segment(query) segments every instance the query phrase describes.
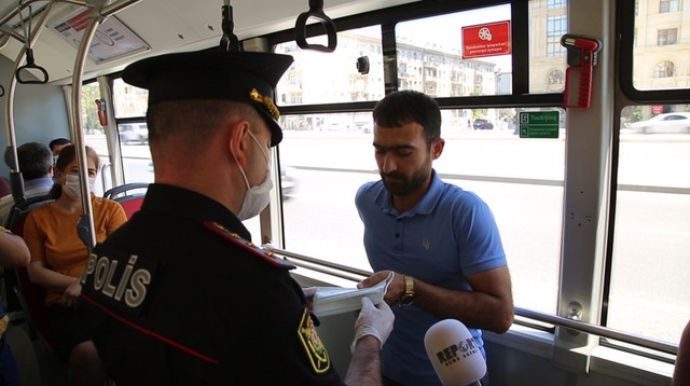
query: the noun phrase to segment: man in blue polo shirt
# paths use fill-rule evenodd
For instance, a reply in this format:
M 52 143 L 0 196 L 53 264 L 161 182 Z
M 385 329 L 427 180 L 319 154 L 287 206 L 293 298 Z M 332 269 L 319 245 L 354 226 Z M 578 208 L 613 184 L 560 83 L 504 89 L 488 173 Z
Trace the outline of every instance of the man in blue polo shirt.
M 396 317 L 393 331 L 383 349 L 382 357 L 383 373 L 387 385 L 442 385 L 425 351 L 424 338 L 427 329 L 441 319 L 458 319 L 467 326 L 485 357 L 481 329 L 502 333 L 511 326 L 514 314 L 510 276 L 498 229 L 490 209 L 477 195 L 442 181 L 432 167 L 432 162 L 441 156 L 445 142 L 440 136 L 441 116 L 439 107 L 434 99 L 416 91 L 400 91 L 388 95 L 377 104 L 373 113 L 375 157 L 382 180 L 365 183 L 356 193 L 356 205 L 364 225 L 364 246 L 375 274 L 358 284 L 360 288 L 372 286 L 393 271 L 395 275 L 385 297 L 388 304 L 399 304 L 394 309 Z M 486 376 L 482 384 L 489 383 Z

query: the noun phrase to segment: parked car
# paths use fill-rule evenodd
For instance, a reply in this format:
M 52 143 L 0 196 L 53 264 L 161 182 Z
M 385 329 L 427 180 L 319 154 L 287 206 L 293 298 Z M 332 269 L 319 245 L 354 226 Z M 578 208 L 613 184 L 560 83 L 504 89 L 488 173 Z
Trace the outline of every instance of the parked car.
M 148 143 L 148 131 L 147 124 L 121 124 L 118 129 L 121 143 L 125 144 L 129 144 L 134 142 L 144 144 Z
M 474 130 L 489 130 L 493 129 L 493 124 L 489 121 L 486 119 L 476 119 L 473 126 Z
M 675 112 L 673 113 L 666 113 L 660 114 L 648 120 L 633 123 L 629 126 L 632 132 L 645 134 L 662 133 L 690 133 L 690 112 Z

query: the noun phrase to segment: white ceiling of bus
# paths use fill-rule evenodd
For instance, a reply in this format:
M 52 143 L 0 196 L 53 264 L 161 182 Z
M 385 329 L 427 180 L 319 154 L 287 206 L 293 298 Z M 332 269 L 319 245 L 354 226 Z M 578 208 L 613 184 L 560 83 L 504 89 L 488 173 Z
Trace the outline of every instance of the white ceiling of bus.
M 114 15 L 151 47 L 150 51 L 97 64 L 92 60 L 87 59 L 84 72 L 84 79 L 89 79 L 102 74 L 120 70 L 130 63 L 144 57 L 174 51 L 188 51 L 212 47 L 218 43 L 222 34 L 221 25 L 223 0 L 141 0 Z M 309 0 L 231 0 L 236 35 L 241 40 L 249 37 L 292 28 L 298 15 L 309 10 Z M 67 84 L 71 82 L 77 50 L 54 30 L 47 27 L 79 8 L 71 4 L 59 2 L 53 6 L 45 26 L 33 48 L 35 63 L 48 71 L 51 84 Z M 419 0 L 324 0 L 324 12 L 333 19 L 351 14 L 408 3 Z M 15 62 L 23 44 L 12 37 L 6 46 L 0 49 L 1 54 Z M 17 7 L 18 0 L 0 0 L 0 21 Z M 22 18 L 18 15 L 8 20 L 7 26 L 17 26 Z M 33 12 L 45 5 L 49 1 L 37 1 L 32 4 Z M 16 28 L 14 32 L 24 37 L 22 28 Z M 41 18 L 33 17 L 34 26 Z M 29 15 L 26 9 L 22 16 Z

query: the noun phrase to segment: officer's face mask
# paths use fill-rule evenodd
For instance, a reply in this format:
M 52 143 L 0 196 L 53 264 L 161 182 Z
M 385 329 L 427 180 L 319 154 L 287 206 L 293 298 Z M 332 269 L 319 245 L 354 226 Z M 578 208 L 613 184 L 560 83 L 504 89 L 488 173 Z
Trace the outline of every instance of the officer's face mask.
M 273 187 L 270 168 L 270 160 L 264 149 L 252 133 L 249 130 L 248 133 L 257 145 L 264 156 L 266 163 L 267 172 L 264 181 L 258 186 L 251 187 L 244 171 L 240 166 L 240 170 L 247 186 L 247 191 L 244 200 L 237 217 L 242 221 L 255 217 L 267 206 L 270 201 L 270 192 Z M 233 156 L 237 163 L 237 159 L 233 151 Z
M 81 188 L 79 179 L 79 175 L 67 174 L 65 183 L 62 187 L 62 191 L 71 198 L 76 200 L 81 199 Z M 91 192 L 95 191 L 96 178 L 89 178 L 89 187 Z

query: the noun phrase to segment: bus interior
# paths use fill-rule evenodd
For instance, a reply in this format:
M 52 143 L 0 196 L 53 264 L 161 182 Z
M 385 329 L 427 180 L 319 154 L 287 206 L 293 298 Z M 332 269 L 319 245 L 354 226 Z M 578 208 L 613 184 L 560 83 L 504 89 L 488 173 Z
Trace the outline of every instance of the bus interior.
M 154 174 L 146 125 L 147 92 L 123 82 L 121 72 L 128 65 L 145 57 L 237 45 L 237 50 L 285 53 L 296 59 L 276 87 L 276 98 L 285 139 L 273 152 L 275 188 L 269 205 L 258 217 L 245 222 L 255 242 L 270 243 L 278 254 L 298 266 L 293 275 L 302 286 L 351 287 L 372 273 L 362 242 L 363 228 L 354 205 L 354 194 L 361 183 L 379 179 L 372 144 L 372 111 L 377 101 L 393 90 L 417 90 L 434 97 L 442 108 L 445 151 L 433 167 L 443 179 L 481 195 L 493 210 L 504 244 L 513 283 L 515 322 L 506 334 L 484 333 L 491 385 L 581 386 L 670 385 L 681 334 L 690 319 L 690 220 L 690 0 L 120 0 L 0 0 L 0 116 L 7 136 L 0 136 L 2 148 L 14 149 L 30 140 L 46 143 L 61 136 L 95 149 L 103 162 L 94 193 L 129 202 L 134 212 Z M 0 291 L 12 323 L 6 334 L 19 362 L 24 385 L 65 385 L 64 367 L 55 358 L 48 338 L 41 334 L 40 315 L 29 311 L 32 296 L 9 269 L 4 269 Z M 324 317 L 318 331 L 341 375 L 349 364 L 353 316 L 344 314 Z M 16 165 L 2 164 L 0 174 L 16 187 L 22 173 Z

